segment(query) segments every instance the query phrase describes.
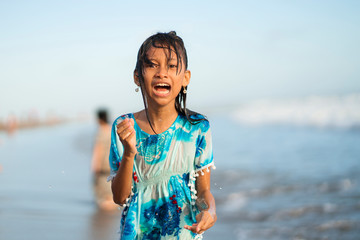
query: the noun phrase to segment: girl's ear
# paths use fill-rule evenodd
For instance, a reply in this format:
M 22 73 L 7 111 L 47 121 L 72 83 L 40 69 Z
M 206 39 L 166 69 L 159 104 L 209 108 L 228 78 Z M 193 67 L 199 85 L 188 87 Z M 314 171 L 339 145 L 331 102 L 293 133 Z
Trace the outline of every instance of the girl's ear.
M 188 85 L 190 82 L 191 74 L 190 70 L 186 70 L 184 74 L 185 74 L 184 76 L 183 85 L 182 83 L 183 87 L 189 86 Z
M 140 81 L 139 83 L 140 79 L 139 81 L 139 76 L 136 70 L 134 72 L 134 81 L 137 86 L 140 86 Z

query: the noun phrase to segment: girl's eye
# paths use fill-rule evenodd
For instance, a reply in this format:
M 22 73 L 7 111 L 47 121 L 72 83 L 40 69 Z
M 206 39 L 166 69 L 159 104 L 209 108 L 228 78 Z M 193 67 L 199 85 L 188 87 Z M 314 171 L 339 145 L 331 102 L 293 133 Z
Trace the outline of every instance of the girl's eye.
M 177 65 L 173 64 L 171 64 L 170 63 L 169 68 L 177 68 Z
M 156 66 L 156 64 L 154 63 L 151 63 L 147 64 L 147 67 L 151 68 L 155 68 Z

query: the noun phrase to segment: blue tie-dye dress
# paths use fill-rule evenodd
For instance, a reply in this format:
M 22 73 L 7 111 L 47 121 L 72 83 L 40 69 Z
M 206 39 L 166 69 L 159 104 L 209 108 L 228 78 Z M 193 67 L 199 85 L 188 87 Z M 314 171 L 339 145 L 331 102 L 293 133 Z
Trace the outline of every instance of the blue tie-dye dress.
M 120 240 L 147 239 L 200 239 L 202 235 L 197 235 L 182 227 L 185 225 L 191 225 L 196 222 L 195 217 L 199 212 L 195 204 L 196 198 L 195 180 L 197 176 L 212 167 L 214 168 L 210 128 L 208 120 L 204 120 L 195 125 L 190 124 L 186 117 L 180 114 L 169 129 L 159 135 L 151 135 L 141 130 L 137 124 L 133 114 L 127 114 L 116 119 L 112 127 L 110 158 L 111 173 L 109 181 L 115 176 L 121 162 L 123 147 L 116 132 L 116 125 L 126 118 L 133 118 L 135 123 L 137 153 L 134 160 L 132 191 L 124 207 L 121 219 L 120 234 Z M 194 119 L 201 119 L 201 115 L 190 116 Z

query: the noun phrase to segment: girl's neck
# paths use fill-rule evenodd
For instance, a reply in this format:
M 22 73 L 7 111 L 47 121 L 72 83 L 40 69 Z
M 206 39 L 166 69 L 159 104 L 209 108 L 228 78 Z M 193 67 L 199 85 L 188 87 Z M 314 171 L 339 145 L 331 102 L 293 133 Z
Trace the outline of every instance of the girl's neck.
M 171 109 L 168 108 L 164 109 L 157 109 L 155 110 L 151 108 L 148 108 L 148 115 L 150 122 L 151 120 L 152 129 L 151 127 L 148 120 L 145 109 L 135 114 L 134 115 L 140 128 L 144 131 L 150 134 L 155 134 L 153 130 L 154 129 L 157 134 L 161 133 L 165 131 L 173 124 L 176 119 L 178 115 L 178 114 L 175 108 Z

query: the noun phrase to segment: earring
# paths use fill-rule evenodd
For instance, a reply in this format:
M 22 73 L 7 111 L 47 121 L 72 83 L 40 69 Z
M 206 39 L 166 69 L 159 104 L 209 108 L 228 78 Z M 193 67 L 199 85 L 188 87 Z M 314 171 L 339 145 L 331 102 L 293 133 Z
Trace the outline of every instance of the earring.
M 183 93 L 186 94 L 187 92 L 186 88 L 184 86 L 183 88 Z
M 139 92 L 139 87 L 136 87 L 135 90 L 135 92 Z

